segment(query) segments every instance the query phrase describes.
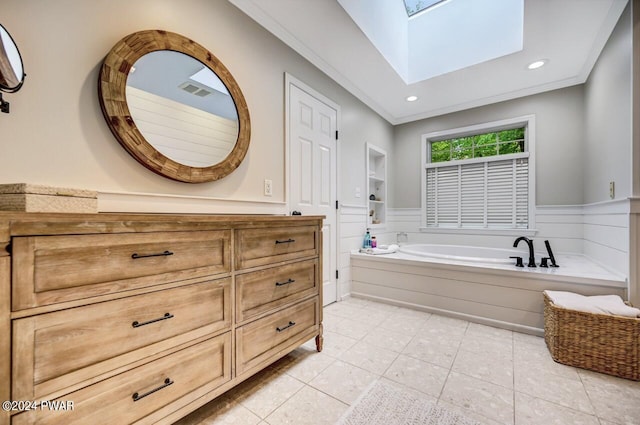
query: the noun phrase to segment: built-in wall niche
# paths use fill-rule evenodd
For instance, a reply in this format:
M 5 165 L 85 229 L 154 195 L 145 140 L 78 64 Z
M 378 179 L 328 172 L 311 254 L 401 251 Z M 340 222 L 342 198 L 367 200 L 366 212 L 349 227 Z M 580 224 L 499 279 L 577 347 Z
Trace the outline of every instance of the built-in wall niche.
M 382 227 L 386 226 L 387 214 L 387 155 L 385 150 L 367 143 L 366 148 L 367 195 L 368 199 L 368 218 L 367 225 L 371 228 Z

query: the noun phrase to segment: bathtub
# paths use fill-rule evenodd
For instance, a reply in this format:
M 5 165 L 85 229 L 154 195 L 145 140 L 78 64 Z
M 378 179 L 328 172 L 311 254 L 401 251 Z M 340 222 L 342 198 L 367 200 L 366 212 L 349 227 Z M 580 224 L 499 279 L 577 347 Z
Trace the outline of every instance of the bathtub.
M 520 250 L 510 249 L 503 249 L 480 247 L 453 245 L 421 244 L 413 244 L 411 245 L 405 245 L 400 247 L 400 252 L 406 253 L 412 255 L 430 258 L 448 259 L 458 261 L 477 263 L 502 264 L 514 264 L 515 260 L 508 257 L 511 256 L 521 256 L 526 263 L 529 255 Z
M 615 294 L 627 299 L 627 282 L 625 277 L 608 270 L 584 256 L 575 254 L 555 254 L 559 268 L 540 268 L 516 267 L 514 260 L 507 257 L 516 255 L 523 257 L 525 265 L 528 259 L 528 252 L 523 250 L 484 248 L 452 245 L 414 244 L 401 246 L 399 251 L 393 254 L 373 255 L 352 251 L 350 257 L 351 286 L 350 295 L 449 316 L 484 324 L 537 335 L 543 335 L 544 319 L 544 305 L 542 291 L 546 289 L 580 293 L 584 295 L 598 295 Z M 536 253 L 536 261 L 540 261 L 541 253 Z

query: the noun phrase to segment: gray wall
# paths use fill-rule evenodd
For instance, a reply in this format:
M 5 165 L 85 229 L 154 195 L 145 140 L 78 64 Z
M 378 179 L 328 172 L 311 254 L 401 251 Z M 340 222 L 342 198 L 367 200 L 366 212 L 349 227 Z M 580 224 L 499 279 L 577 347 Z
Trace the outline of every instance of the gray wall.
M 631 147 L 632 135 L 631 107 L 632 103 L 631 92 L 631 60 L 632 46 L 630 5 L 627 6 L 602 52 L 585 85 L 585 123 L 584 192 L 584 203 L 592 203 L 609 199 L 609 181 L 615 181 L 615 198 L 619 199 L 631 196 Z
M 0 183 L 21 182 L 107 191 L 177 195 L 210 198 L 212 203 L 237 200 L 281 203 L 285 201 L 284 72 L 288 72 L 342 106 L 341 168 L 343 181 L 352 181 L 360 185 L 364 194 L 364 143 L 368 141 L 389 148 L 393 134 L 392 126 L 312 65 L 225 0 L 55 0 L 2 0 L 2 22 L 19 45 L 28 75 L 22 91 L 5 97 L 11 102 L 12 114 L 1 116 L 2 150 L 0 157 Z M 111 134 L 100 111 L 97 94 L 98 73 L 103 59 L 117 41 L 135 31 L 154 28 L 177 32 L 198 42 L 214 53 L 232 73 L 242 89 L 251 114 L 252 138 L 247 158 L 236 171 L 220 181 L 193 185 L 174 182 L 150 172 L 128 155 Z M 263 197 L 263 179 L 273 179 L 273 197 Z M 351 188 L 345 187 L 340 197 L 350 200 Z M 184 212 L 191 212 L 185 201 Z
M 403 171 L 393 174 L 393 184 L 395 195 L 395 208 L 420 208 L 421 136 L 426 133 L 462 127 L 532 114 L 536 116 L 536 139 L 535 143 L 536 165 L 536 205 L 558 205 L 581 204 L 583 187 L 582 163 L 583 159 L 581 145 L 583 137 L 583 91 L 581 85 L 468 110 L 397 126 L 395 130 L 396 148 L 395 146 L 394 169 Z

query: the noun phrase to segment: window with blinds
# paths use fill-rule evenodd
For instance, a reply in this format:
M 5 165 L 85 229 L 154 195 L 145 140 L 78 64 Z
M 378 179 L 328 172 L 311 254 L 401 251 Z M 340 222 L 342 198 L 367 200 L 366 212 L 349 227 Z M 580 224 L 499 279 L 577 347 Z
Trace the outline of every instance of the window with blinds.
M 525 127 L 446 140 L 434 141 L 427 140 L 430 157 L 426 165 L 425 203 L 426 227 L 436 228 L 509 229 L 529 229 L 529 153 L 525 151 L 524 134 Z M 460 159 L 461 152 L 466 152 L 464 159 Z

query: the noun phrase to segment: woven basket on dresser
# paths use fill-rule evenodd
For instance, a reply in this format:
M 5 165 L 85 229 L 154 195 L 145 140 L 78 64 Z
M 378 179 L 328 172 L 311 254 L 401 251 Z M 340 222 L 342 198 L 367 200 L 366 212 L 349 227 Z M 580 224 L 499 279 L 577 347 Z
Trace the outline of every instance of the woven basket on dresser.
M 558 307 L 544 294 L 545 307 L 544 312 L 545 341 L 554 360 L 561 363 L 633 380 L 640 381 L 640 318 L 633 318 L 576 311 Z

